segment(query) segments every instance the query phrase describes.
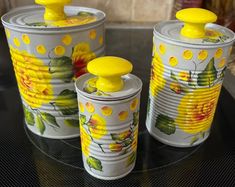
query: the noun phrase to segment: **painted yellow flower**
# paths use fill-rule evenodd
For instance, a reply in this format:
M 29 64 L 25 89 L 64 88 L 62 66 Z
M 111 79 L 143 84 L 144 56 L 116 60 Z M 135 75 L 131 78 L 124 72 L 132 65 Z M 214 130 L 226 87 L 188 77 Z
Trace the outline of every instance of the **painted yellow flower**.
M 128 116 L 128 112 L 126 111 L 121 111 L 118 115 L 119 117 L 120 122 L 121 121 L 125 121 L 126 120 Z
M 89 129 L 91 133 L 91 136 L 96 139 L 100 139 L 101 138 L 107 134 L 106 122 L 104 118 L 103 118 L 97 114 L 93 114 L 95 115 L 92 115 L 90 120 L 89 123 Z
M 224 68 L 224 67 L 226 63 L 226 58 L 224 58 L 226 57 L 222 58 L 218 64 L 219 69 L 220 68 Z
M 178 59 L 177 58 L 172 56 L 172 57 L 169 58 L 169 62 L 170 66 L 175 67 L 178 63 Z
M 95 112 L 95 108 L 93 104 L 89 102 L 88 101 L 85 105 L 88 112 L 90 113 L 94 113 Z
M 44 62 L 39 59 L 37 59 L 34 55 L 30 54 L 26 51 L 21 51 L 10 46 L 10 50 L 13 63 L 18 84 L 19 90 L 23 99 L 27 104 L 33 108 L 37 108 L 41 107 L 42 104 L 45 104 L 50 102 L 51 101 L 45 98 L 47 98 L 53 96 L 53 91 L 52 86 L 50 83 L 50 81 L 52 77 L 47 67 L 47 71 L 46 72 Z M 37 69 L 33 70 L 30 68 L 34 65 L 36 65 Z M 37 82 L 43 82 L 49 84 L 40 84 Z
M 153 51 L 154 55 L 152 62 L 151 78 L 150 81 L 150 92 L 153 96 L 157 96 L 158 92 L 163 89 L 166 82 L 166 81 L 163 76 L 164 70 L 164 65 L 162 61 L 162 60 L 157 52 L 155 46 Z
M 128 131 L 125 131 L 121 133 L 117 136 L 119 140 L 123 140 L 122 141 L 130 137 L 132 133 L 130 130 L 126 130 Z
M 7 38 L 10 38 L 11 34 L 10 30 L 9 29 L 5 29 L 5 31 Z
M 51 23 L 51 25 L 59 27 L 74 26 L 76 26 L 90 23 L 96 21 L 96 17 L 94 16 L 88 15 L 86 16 L 78 16 L 68 17 L 67 19 L 63 20 L 56 21 Z
M 112 115 L 112 113 L 113 111 L 111 107 L 108 106 L 104 106 L 101 108 L 101 112 L 104 116 L 108 116 Z
M 36 46 L 36 50 L 38 54 L 44 55 L 47 51 L 44 45 L 42 44 Z
M 63 44 L 67 46 L 71 44 L 72 42 L 72 37 L 70 35 L 66 35 L 62 37 L 62 40 Z
M 190 50 L 184 50 L 183 55 L 182 55 L 185 60 L 191 60 L 193 56 L 193 52 Z
M 207 29 L 205 34 L 208 38 L 212 39 L 216 39 L 220 37 L 221 36 L 223 36 L 223 34 L 218 31 L 210 29 Z
M 133 141 L 131 145 L 131 147 L 132 151 L 136 151 L 137 150 L 137 146 L 138 136 L 135 136 Z
M 190 76 L 189 72 L 183 71 L 178 73 L 180 74 L 178 76 L 180 80 L 188 82 L 190 80 Z
M 136 98 L 131 102 L 130 107 L 131 111 L 135 111 L 137 107 L 139 102 L 138 98 Z
M 83 104 L 82 104 L 80 101 L 78 105 L 79 107 L 79 112 L 84 113 L 85 109 Z
M 176 93 L 176 94 L 180 94 L 182 91 L 180 84 L 175 82 L 172 82 L 170 85 L 170 89 Z
M 103 40 L 104 42 L 103 37 L 104 36 L 100 36 L 99 39 L 99 44 L 102 45 L 103 45 Z
M 14 43 L 16 47 L 20 47 L 21 44 L 18 38 L 15 37 L 13 40 Z
M 23 34 L 22 37 L 23 42 L 27 45 L 31 44 L 30 43 L 30 39 L 28 35 L 27 34 Z
M 198 60 L 204 61 L 202 60 L 204 60 L 208 57 L 208 53 L 207 50 L 200 50 L 198 54 Z
M 218 99 L 220 93 L 221 85 L 217 85 L 209 88 L 201 88 L 187 94 L 182 98 L 178 107 L 178 115 L 176 119 L 176 123 L 182 131 L 183 131 L 190 134 L 194 134 L 207 131 L 210 127 L 212 122 Z
M 86 158 L 87 157 L 88 157 L 90 152 L 89 147 L 91 143 L 92 142 L 90 137 L 83 126 L 81 124 L 80 126 L 80 134 L 81 142 L 82 152 Z
M 92 78 L 87 81 L 87 84 L 91 87 L 96 88 L 96 83 L 98 78 L 96 77 Z
M 75 46 L 73 52 L 72 57 L 73 65 L 75 76 L 76 77 L 78 77 L 86 73 L 87 71 L 86 67 L 88 62 L 95 58 L 96 57 L 95 53 L 92 52 L 88 43 L 83 43 L 85 42 L 81 43 L 80 43 Z
M 89 34 L 89 38 L 93 40 L 95 40 L 97 35 L 96 30 L 94 29 L 90 31 Z
M 160 44 L 159 47 L 159 51 L 162 55 L 165 54 L 166 50 L 166 48 L 164 44 Z
M 65 48 L 62 46 L 56 46 L 54 50 L 54 53 L 58 56 L 63 56 L 65 53 Z
M 109 149 L 113 152 L 118 152 L 122 151 L 123 146 L 121 145 L 123 144 L 113 143 L 109 145 Z
M 219 58 L 221 57 L 223 53 L 223 49 L 222 48 L 218 48 L 215 53 L 214 57 L 218 59 Z

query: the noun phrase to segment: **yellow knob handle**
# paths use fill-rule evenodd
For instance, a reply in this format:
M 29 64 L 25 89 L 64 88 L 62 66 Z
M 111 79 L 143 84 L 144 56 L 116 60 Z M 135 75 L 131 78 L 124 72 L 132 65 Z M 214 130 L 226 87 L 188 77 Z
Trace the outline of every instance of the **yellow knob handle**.
M 203 38 L 205 35 L 205 24 L 215 22 L 217 19 L 217 15 L 212 12 L 208 10 L 199 8 L 186 8 L 188 9 L 183 9 L 177 12 L 176 14 L 176 18 L 183 22 L 184 22 L 184 26 L 181 30 L 181 35 L 182 35 L 189 38 Z
M 66 14 L 64 12 L 64 6 L 67 4 L 71 3 L 72 0 L 35 0 L 35 3 L 45 6 L 44 20 L 45 19 L 47 21 L 55 21 L 62 20 L 66 19 Z
M 97 79 L 96 85 L 97 89 L 102 91 L 105 92 L 114 92 L 119 91 L 124 87 L 124 83 L 121 77 L 123 75 L 130 73 L 132 70 L 132 64 L 128 61 L 122 58 L 110 56 L 105 56 L 107 57 L 100 57 L 93 60 L 89 62 L 87 68 L 90 73 L 98 76 L 98 81 Z

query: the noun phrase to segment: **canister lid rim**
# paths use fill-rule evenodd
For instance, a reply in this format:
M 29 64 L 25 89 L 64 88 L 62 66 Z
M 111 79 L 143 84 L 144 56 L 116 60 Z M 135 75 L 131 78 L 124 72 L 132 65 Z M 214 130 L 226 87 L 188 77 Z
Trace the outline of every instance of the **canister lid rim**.
M 94 14 L 97 18 L 97 20 L 93 22 L 85 24 L 72 26 L 54 27 L 38 27 L 26 25 L 22 25 L 15 23 L 9 22 L 9 18 L 14 15 L 16 15 L 23 11 L 27 12 L 34 9 L 36 11 L 43 11 L 44 8 L 42 6 L 36 5 L 32 5 L 28 6 L 18 7 L 11 10 L 5 14 L 1 17 L 1 20 L 4 26 L 6 26 L 9 28 L 13 29 L 17 29 L 37 31 L 43 32 L 44 31 L 58 32 L 69 29 L 83 29 L 87 27 L 88 26 L 90 26 L 98 24 L 105 21 L 106 15 L 103 11 L 93 8 L 84 7 L 80 6 L 65 6 L 65 10 L 68 9 L 75 8 L 80 10 L 85 11 L 89 13 L 94 13 Z M 99 17 L 97 16 L 99 13 Z
M 97 76 L 87 73 L 78 78 L 75 82 L 75 87 L 78 93 L 79 93 L 85 97 L 101 101 L 111 101 L 124 100 L 134 96 L 142 90 L 142 86 L 143 84 L 140 78 L 132 74 L 128 74 L 121 77 L 126 78 L 130 79 L 128 80 L 131 85 L 131 89 L 127 87 L 129 89 L 116 92 L 113 92 L 111 96 L 101 96 L 90 94 L 86 92 L 83 90 L 84 86 L 84 85 L 89 79 L 94 78 Z
M 206 24 L 209 25 L 211 27 L 217 28 L 217 30 L 222 30 L 227 33 L 230 34 L 231 37 L 226 41 L 218 43 L 199 43 L 193 42 L 193 39 L 188 39 L 189 42 L 185 41 L 165 35 L 165 34 L 160 32 L 162 28 L 163 27 L 167 25 L 176 24 L 179 28 L 183 26 L 183 23 L 177 20 L 171 20 L 167 21 L 162 21 L 157 24 L 154 26 L 154 30 L 153 32 L 155 36 L 159 36 L 161 38 L 165 40 L 167 40 L 171 43 L 173 43 L 183 45 L 188 45 L 196 47 L 210 47 L 210 48 L 214 46 L 218 47 L 219 46 L 225 46 L 230 44 L 234 42 L 235 40 L 235 33 L 231 30 L 230 29 L 217 24 L 212 23 Z

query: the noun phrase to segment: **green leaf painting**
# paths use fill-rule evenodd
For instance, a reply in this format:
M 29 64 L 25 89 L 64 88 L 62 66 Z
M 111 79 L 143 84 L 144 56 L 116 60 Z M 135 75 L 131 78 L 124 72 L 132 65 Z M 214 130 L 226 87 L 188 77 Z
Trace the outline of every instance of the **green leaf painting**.
M 64 122 L 67 126 L 79 128 L 79 120 L 73 119 L 65 119 Z
M 125 140 L 121 137 L 120 136 L 120 135 L 115 133 L 111 133 L 111 136 L 112 140 L 117 141 L 122 141 Z
M 101 161 L 91 156 L 89 156 L 86 161 L 89 167 L 99 171 L 103 171 L 101 170 L 103 169 Z
M 175 74 L 171 71 L 171 78 L 174 80 L 178 81 L 178 79 L 177 79 Z
M 86 116 L 81 114 L 80 113 L 79 119 L 80 117 L 80 125 L 84 125 L 86 122 Z
M 35 122 L 34 116 L 32 112 L 30 112 L 24 105 L 23 107 L 24 112 L 26 123 L 29 125 L 34 126 Z
M 123 146 L 126 147 L 132 144 L 133 140 L 130 138 L 126 139 L 123 143 Z
M 72 59 L 66 56 L 62 56 L 64 57 L 54 58 L 52 58 L 50 62 L 50 69 L 49 69 L 51 73 L 65 71 L 70 71 L 72 72 L 73 65 L 72 64 Z
M 37 129 L 38 129 L 41 134 L 44 134 L 44 132 L 46 128 L 40 116 L 36 116 L 36 121 L 35 119 Z
M 193 136 L 191 140 L 190 145 L 192 145 L 198 141 L 200 139 L 196 136 Z
M 79 16 L 84 16 L 85 17 L 90 16 L 94 16 L 94 14 L 89 12 L 81 11 L 76 14 Z
M 133 152 L 128 158 L 126 167 L 127 167 L 134 163 L 136 159 L 136 152 Z
M 53 126 L 59 127 L 59 125 L 58 125 L 54 116 L 50 114 L 45 112 L 41 112 L 41 116 L 44 122 L 45 121 L 47 123 L 51 124 Z
M 93 87 L 88 84 L 86 84 L 86 85 L 83 89 L 85 92 L 90 94 L 96 92 L 97 90 L 97 88 L 95 87 Z
M 137 126 L 139 122 L 139 112 L 134 112 L 133 115 L 133 126 Z
M 57 106 L 64 116 L 65 115 L 74 115 L 78 113 L 78 109 L 77 98 L 76 92 L 75 92 L 71 90 L 65 89 L 67 90 L 63 90 L 57 97 L 54 104 Z M 70 98 L 68 99 L 62 99 L 68 95 L 70 95 Z
M 66 89 L 62 91 L 59 95 L 59 97 L 63 98 L 63 96 L 71 95 L 72 98 L 77 98 L 77 96 L 76 92 L 73 91 L 68 89 Z
M 198 77 L 197 82 L 199 86 L 208 86 L 210 87 L 214 82 L 217 78 L 217 71 L 214 64 L 214 58 L 212 58 L 202 73 L 198 74 Z
M 162 132 L 168 135 L 174 134 L 176 130 L 175 123 L 174 124 L 174 119 L 171 118 L 162 114 L 160 114 L 159 116 L 158 114 L 158 118 L 157 116 L 155 127 L 159 129 Z

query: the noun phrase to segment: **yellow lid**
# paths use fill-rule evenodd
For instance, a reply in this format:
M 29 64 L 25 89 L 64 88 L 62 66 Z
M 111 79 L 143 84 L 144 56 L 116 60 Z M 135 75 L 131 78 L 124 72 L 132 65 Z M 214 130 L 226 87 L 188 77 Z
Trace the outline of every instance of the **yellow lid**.
M 181 30 L 181 35 L 182 35 L 189 38 L 203 38 L 205 35 L 205 24 L 215 22 L 217 19 L 217 15 L 212 12 L 208 10 L 199 8 L 186 8 L 188 9 L 183 9 L 177 12 L 176 14 L 176 18 L 183 22 L 184 22 L 184 26 Z
M 95 75 L 98 76 L 98 81 L 97 79 L 96 85 L 97 89 L 104 92 L 115 92 L 119 91 L 123 88 L 124 84 L 124 83 L 121 77 L 122 76 L 131 72 L 132 70 L 132 64 L 128 61 L 119 57 L 107 56 L 105 57 L 100 57 L 93 60 L 88 63 L 87 68 L 90 73 Z
M 35 3 L 45 6 L 45 10 L 44 19 L 48 21 L 55 21 L 62 20 L 66 19 L 66 14 L 64 12 L 64 6 L 70 3 L 71 3 L 72 0 L 35 0 Z

